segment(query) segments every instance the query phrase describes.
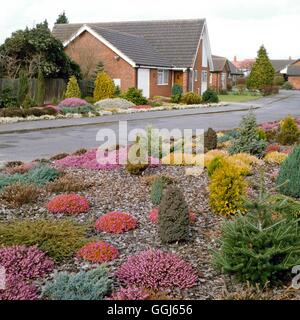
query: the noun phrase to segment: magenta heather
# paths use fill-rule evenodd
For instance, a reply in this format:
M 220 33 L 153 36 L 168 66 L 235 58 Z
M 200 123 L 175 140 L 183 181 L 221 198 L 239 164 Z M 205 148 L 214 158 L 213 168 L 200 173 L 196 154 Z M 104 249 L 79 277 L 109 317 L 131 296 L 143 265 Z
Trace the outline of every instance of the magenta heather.
M 177 287 L 181 289 L 190 288 L 196 285 L 197 281 L 197 276 L 192 266 L 175 254 L 165 252 L 158 250 L 147 250 L 149 251 L 144 251 L 137 255 L 129 257 L 126 262 L 121 265 L 117 271 L 116 274 L 121 283 L 131 286 L 137 285 L 143 287 L 156 290 L 161 289 L 169 289 Z
M 0 249 L 0 266 L 4 267 L 6 271 L 6 290 L 0 290 L 0 300 L 31 300 L 37 298 L 37 290 L 36 286 L 32 284 L 32 281 L 42 278 L 54 269 L 54 264 L 52 260 L 46 257 L 46 255 L 36 247 L 16 246 L 6 247 Z
M 58 106 L 60 109 L 65 108 L 76 108 L 88 105 L 87 101 L 84 100 L 79 98 L 68 98 L 60 102 L 59 106 Z

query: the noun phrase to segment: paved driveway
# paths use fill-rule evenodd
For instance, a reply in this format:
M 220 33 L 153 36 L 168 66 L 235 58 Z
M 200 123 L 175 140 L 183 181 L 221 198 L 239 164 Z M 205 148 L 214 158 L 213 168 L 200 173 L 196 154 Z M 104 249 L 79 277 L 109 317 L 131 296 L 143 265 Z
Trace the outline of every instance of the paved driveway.
M 109 128 L 118 132 L 118 122 L 110 122 L 96 125 L 82 126 L 66 128 L 59 128 L 48 130 L 36 131 L 20 133 L 0 134 L 0 160 L 6 161 L 17 160 L 22 160 L 27 161 L 39 158 L 45 158 L 63 152 L 72 152 L 80 148 L 86 148 L 97 147 L 101 144 L 96 141 L 96 135 L 99 129 L 104 128 Z M 237 127 L 242 117 L 248 112 L 246 111 L 238 111 L 207 114 L 195 114 L 175 115 L 170 112 L 170 116 L 164 114 L 164 117 L 132 120 L 128 122 L 128 129 L 139 128 L 144 128 L 149 125 L 159 128 L 164 128 L 171 129 L 175 128 L 184 129 L 206 129 L 211 127 L 217 130 L 222 130 L 231 129 Z M 262 108 L 254 110 L 259 123 L 276 120 L 280 119 L 289 114 L 296 116 L 300 116 L 300 92 L 283 92 L 277 99 L 271 98 L 265 98 L 248 104 L 249 107 L 254 104 Z M 245 104 L 241 106 L 245 107 Z

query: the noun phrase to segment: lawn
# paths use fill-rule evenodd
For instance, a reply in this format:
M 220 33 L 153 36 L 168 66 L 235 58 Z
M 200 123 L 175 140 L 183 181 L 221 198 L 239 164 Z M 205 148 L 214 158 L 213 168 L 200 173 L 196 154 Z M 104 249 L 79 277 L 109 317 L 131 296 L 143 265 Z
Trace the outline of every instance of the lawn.
M 258 99 L 262 97 L 260 95 L 256 96 L 248 95 L 235 95 L 229 94 L 227 95 L 219 95 L 219 98 L 221 102 L 247 102 L 256 100 Z

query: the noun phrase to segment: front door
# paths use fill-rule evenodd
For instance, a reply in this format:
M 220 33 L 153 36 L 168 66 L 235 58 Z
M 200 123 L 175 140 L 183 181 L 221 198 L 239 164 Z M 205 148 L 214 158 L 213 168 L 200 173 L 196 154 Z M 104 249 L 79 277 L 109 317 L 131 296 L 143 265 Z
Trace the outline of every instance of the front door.
M 150 70 L 148 69 L 138 69 L 138 89 L 142 90 L 145 97 L 148 98 L 150 97 Z
M 179 71 L 180 72 L 176 71 L 174 74 L 174 83 L 179 85 L 182 86 L 183 86 L 183 72 Z

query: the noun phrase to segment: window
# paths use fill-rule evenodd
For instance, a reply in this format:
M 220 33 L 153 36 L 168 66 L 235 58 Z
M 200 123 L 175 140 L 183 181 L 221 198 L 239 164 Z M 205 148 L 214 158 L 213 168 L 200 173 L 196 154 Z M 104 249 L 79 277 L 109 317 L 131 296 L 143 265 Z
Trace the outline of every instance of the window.
M 195 70 L 194 73 L 194 81 L 198 81 L 198 70 Z
M 207 72 L 208 71 L 202 71 L 202 82 L 207 82 L 207 76 L 208 78 Z
M 157 84 L 160 85 L 168 85 L 169 79 L 169 70 L 158 70 L 157 73 Z
M 115 86 L 119 86 L 117 87 L 121 88 L 121 79 L 113 79 Z

